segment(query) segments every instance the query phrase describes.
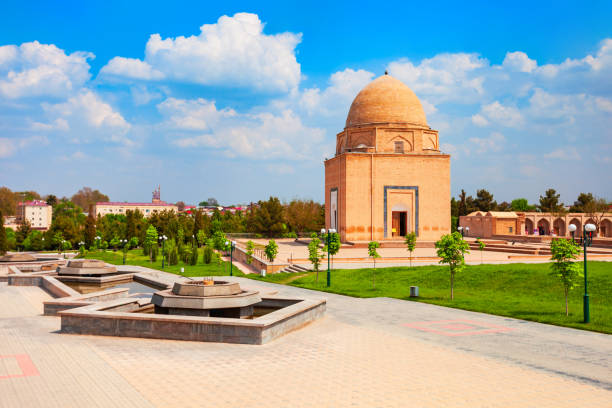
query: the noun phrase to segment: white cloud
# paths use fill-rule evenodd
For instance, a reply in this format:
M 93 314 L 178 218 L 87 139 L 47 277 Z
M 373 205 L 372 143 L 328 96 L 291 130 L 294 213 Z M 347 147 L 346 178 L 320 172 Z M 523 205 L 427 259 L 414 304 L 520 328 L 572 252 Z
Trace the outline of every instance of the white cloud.
M 556 149 L 550 153 L 544 154 L 544 157 L 548 159 L 567 160 L 580 160 L 581 156 L 575 147 L 571 146 L 567 146 L 565 147 Z
M 475 54 L 460 53 L 450 54 L 444 53 L 429 59 L 424 59 L 417 65 L 406 59 L 391 62 L 388 66 L 389 73 L 404 82 L 421 98 L 426 98 L 435 103 L 450 101 L 473 101 L 479 99 L 484 92 L 483 85 L 484 78 L 480 73 L 481 69 L 488 66 L 488 61 Z
M 360 90 L 373 80 L 374 74 L 365 70 L 355 70 L 349 68 L 333 73 L 330 77 L 329 86 L 322 90 L 319 88 L 313 88 L 307 89 L 302 92 L 298 103 L 306 112 L 312 115 L 319 115 L 332 116 L 340 114 L 346 115 L 352 101 Z
M 40 145 L 47 145 L 49 142 L 47 138 L 43 136 L 32 136 L 30 137 L 17 139 L 0 137 L 0 158 L 6 158 L 14 155 L 18 151 L 27 147 L 35 144 Z
M 220 17 L 216 24 L 203 24 L 199 36 L 168 38 L 164 39 L 158 34 L 151 35 L 146 45 L 144 61 L 130 58 L 114 57 L 100 72 L 105 76 L 118 76 L 135 79 L 150 80 L 164 79 L 192 83 L 230 87 L 245 87 L 265 91 L 284 92 L 296 89 L 301 79 L 300 66 L 296 59 L 295 49 L 301 40 L 301 34 L 287 33 L 268 35 L 263 33 L 264 25 L 256 14 L 238 13 L 231 17 L 225 16 Z
M 526 53 L 522 52 L 510 52 L 506 54 L 506 55 L 502 64 L 503 67 L 512 70 L 520 72 L 532 72 L 537 66 L 537 62 L 529 58 Z
M 478 138 L 474 137 L 468 139 L 470 143 L 473 147 L 469 147 L 469 150 L 473 150 L 478 154 L 489 152 L 498 152 L 502 150 L 504 146 L 506 138 L 501 133 L 497 132 L 492 132 L 489 137 L 482 138 Z
M 482 125 L 485 122 L 481 119 L 487 118 L 485 120 L 507 127 L 520 127 L 524 122 L 523 116 L 517 108 L 510 106 L 505 106 L 495 100 L 493 103 L 482 106 L 480 115 L 475 115 L 478 116 L 474 121 L 474 117 L 472 117 L 472 121 L 476 124 Z
M 92 53 L 76 52 L 69 55 L 54 45 L 48 45 L 35 42 L 24 43 L 19 46 L 9 45 L 0 47 L 0 97 L 12 99 L 27 97 L 41 97 L 46 96 L 61 97 L 69 95 L 79 90 L 90 77 L 87 60 L 94 57 Z
M 472 122 L 477 126 L 482 127 L 489 125 L 489 121 L 483 116 L 480 114 L 476 114 L 471 117 Z
M 234 157 L 246 157 L 263 160 L 275 158 L 289 158 L 300 160 L 318 159 L 324 139 L 324 130 L 317 128 L 312 128 L 304 125 L 301 119 L 294 111 L 287 109 L 277 113 L 268 112 L 255 114 L 249 113 L 240 114 L 230 109 L 217 109 L 214 102 L 201 99 L 193 100 L 184 100 L 169 98 L 157 106 L 166 120 L 159 125 L 173 137 L 172 143 L 183 148 L 203 147 L 217 149 L 227 156 Z
M 75 142 L 88 142 L 96 140 L 102 140 L 130 144 L 131 142 L 126 136 L 131 126 L 120 113 L 116 111 L 91 90 L 83 90 L 78 94 L 69 98 L 66 102 L 55 104 L 44 103 L 43 107 L 47 116 L 52 118 L 49 125 L 51 130 L 61 131 Z M 53 125 L 59 123 L 63 125 L 59 127 Z

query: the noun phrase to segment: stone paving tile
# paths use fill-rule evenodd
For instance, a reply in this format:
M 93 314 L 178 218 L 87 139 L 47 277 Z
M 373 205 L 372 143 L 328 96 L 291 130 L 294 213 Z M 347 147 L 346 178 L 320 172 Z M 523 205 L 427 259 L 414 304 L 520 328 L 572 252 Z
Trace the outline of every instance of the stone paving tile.
M 605 353 L 610 343 L 607 336 L 530 323 L 525 330 L 519 320 L 506 322 L 503 318 L 388 299 L 355 299 L 329 294 L 328 316 L 264 346 L 237 345 L 57 334 L 59 318 L 41 316 L 37 302 L 47 296 L 39 288 L 0 286 L 0 355 L 27 355 L 35 365 L 38 375 L 0 379 L 0 407 L 243 407 L 579 407 L 612 407 L 612 391 L 555 374 L 553 369 L 536 368 L 527 364 L 541 345 L 543 361 L 552 355 L 567 365 L 582 355 L 592 357 L 583 367 L 610 371 L 609 358 Z M 404 322 L 463 319 L 490 324 L 503 324 L 522 329 L 476 337 L 446 337 L 406 327 Z M 489 350 L 502 347 L 510 341 L 518 342 L 528 354 L 519 356 L 520 363 L 504 359 L 503 349 L 496 355 Z M 567 360 L 557 345 L 575 335 L 588 345 Z M 290 294 L 314 294 L 300 289 L 263 285 Z M 0 363 L 0 371 L 16 371 L 14 363 Z

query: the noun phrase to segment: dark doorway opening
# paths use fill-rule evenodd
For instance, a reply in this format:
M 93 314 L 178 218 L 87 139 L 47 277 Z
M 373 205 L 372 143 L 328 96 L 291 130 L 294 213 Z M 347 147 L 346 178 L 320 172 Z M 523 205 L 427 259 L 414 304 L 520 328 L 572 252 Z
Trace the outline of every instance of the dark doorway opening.
M 406 236 L 407 232 L 407 211 L 392 211 L 392 237 Z

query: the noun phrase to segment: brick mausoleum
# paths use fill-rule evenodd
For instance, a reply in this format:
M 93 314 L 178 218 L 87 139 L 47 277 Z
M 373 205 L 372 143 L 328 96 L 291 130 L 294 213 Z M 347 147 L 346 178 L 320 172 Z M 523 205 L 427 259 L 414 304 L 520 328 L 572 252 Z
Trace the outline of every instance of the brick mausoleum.
M 344 130 L 338 134 L 335 157 L 325 161 L 325 197 L 326 227 L 337 229 L 343 241 L 399 240 L 409 232 L 415 231 L 419 240 L 433 241 L 450 232 L 450 155 L 440 152 L 438 133 L 427 125 L 425 113 L 419 100 L 412 90 L 400 81 L 386 74 L 373 81 L 360 91 L 351 105 Z

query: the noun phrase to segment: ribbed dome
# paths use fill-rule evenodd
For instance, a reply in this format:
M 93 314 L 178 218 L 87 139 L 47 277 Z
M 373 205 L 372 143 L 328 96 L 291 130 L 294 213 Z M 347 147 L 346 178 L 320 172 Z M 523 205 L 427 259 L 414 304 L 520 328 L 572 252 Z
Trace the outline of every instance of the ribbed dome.
M 349 111 L 346 122 L 346 127 L 372 123 L 401 123 L 412 124 L 422 126 L 427 126 L 426 115 L 419 100 L 412 90 L 401 81 L 385 74 L 373 81 L 361 90 L 354 100 Z

